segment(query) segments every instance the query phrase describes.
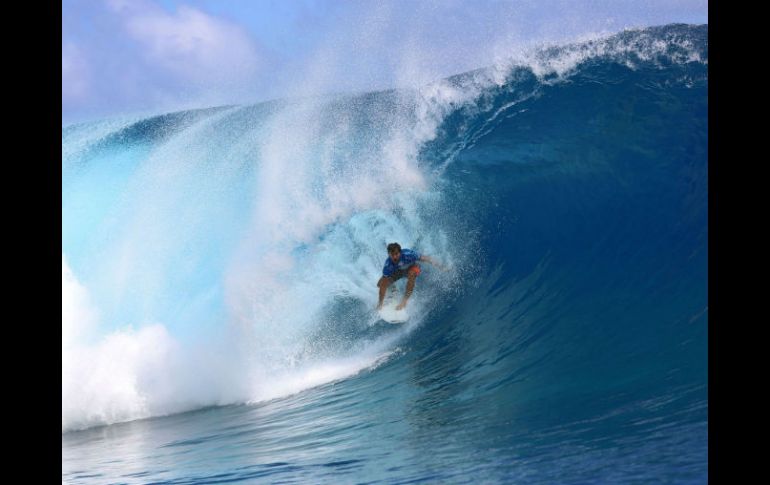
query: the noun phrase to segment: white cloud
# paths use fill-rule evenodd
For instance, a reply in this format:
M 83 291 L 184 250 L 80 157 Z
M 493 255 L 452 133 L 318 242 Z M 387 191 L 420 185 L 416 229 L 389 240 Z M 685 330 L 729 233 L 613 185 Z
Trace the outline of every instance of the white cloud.
M 83 99 L 88 92 L 89 84 L 89 71 L 86 59 L 82 51 L 75 43 L 70 41 L 62 44 L 62 98 L 63 104 Z
M 248 78 L 254 75 L 260 63 L 260 58 L 256 45 L 243 28 L 230 22 L 214 17 L 194 8 L 185 6 L 179 7 L 176 13 L 169 13 L 151 4 L 146 4 L 142 10 L 127 7 L 123 4 L 113 4 L 117 12 L 125 17 L 125 25 L 130 36 L 145 48 L 144 55 L 147 61 L 187 81 L 199 83 L 226 83 Z

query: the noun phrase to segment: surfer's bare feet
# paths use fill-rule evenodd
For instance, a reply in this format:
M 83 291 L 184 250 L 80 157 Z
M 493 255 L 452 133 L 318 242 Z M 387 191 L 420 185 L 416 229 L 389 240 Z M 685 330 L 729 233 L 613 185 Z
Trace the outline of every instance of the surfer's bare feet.
M 400 303 L 396 308 L 397 312 L 399 310 L 401 310 L 406 306 L 406 302 L 404 301 Z

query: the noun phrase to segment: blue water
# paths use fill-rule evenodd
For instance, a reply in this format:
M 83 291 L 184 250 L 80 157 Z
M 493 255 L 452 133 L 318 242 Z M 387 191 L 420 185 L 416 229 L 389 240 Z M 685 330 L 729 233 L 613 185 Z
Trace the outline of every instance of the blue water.
M 62 482 L 73 483 L 705 483 L 708 478 L 708 203 L 708 26 L 669 25 L 541 51 L 537 55 L 446 79 L 419 89 L 215 108 L 140 119 L 108 120 L 63 128 L 62 240 L 64 299 L 74 303 L 63 311 Z M 395 241 L 430 255 L 452 268 L 446 274 L 426 264 L 410 304 L 412 319 L 402 326 L 385 325 L 373 312 L 386 243 Z

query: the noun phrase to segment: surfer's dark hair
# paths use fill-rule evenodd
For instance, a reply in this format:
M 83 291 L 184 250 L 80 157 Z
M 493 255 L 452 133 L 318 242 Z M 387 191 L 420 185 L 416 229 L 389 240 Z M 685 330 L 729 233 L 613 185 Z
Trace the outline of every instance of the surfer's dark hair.
M 401 252 L 401 246 L 397 243 L 391 243 L 387 245 L 387 250 L 389 254 L 394 252 L 396 251 Z

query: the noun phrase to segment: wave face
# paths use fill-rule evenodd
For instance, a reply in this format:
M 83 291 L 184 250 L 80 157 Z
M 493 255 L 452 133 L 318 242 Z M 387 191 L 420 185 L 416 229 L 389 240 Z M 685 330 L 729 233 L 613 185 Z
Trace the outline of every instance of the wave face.
M 62 285 L 63 289 L 62 398 L 63 481 L 88 483 L 92 479 L 205 483 L 215 480 L 297 480 L 317 483 L 366 480 L 455 482 L 477 477 L 493 482 L 562 483 L 652 481 L 702 482 L 707 479 L 708 173 L 708 27 L 672 25 L 535 51 L 509 62 L 446 79 L 421 88 L 217 108 L 64 127 L 62 143 Z M 412 318 L 405 326 L 385 326 L 372 314 L 387 243 L 395 241 L 428 254 L 451 268 L 446 274 L 426 264 L 410 304 Z

